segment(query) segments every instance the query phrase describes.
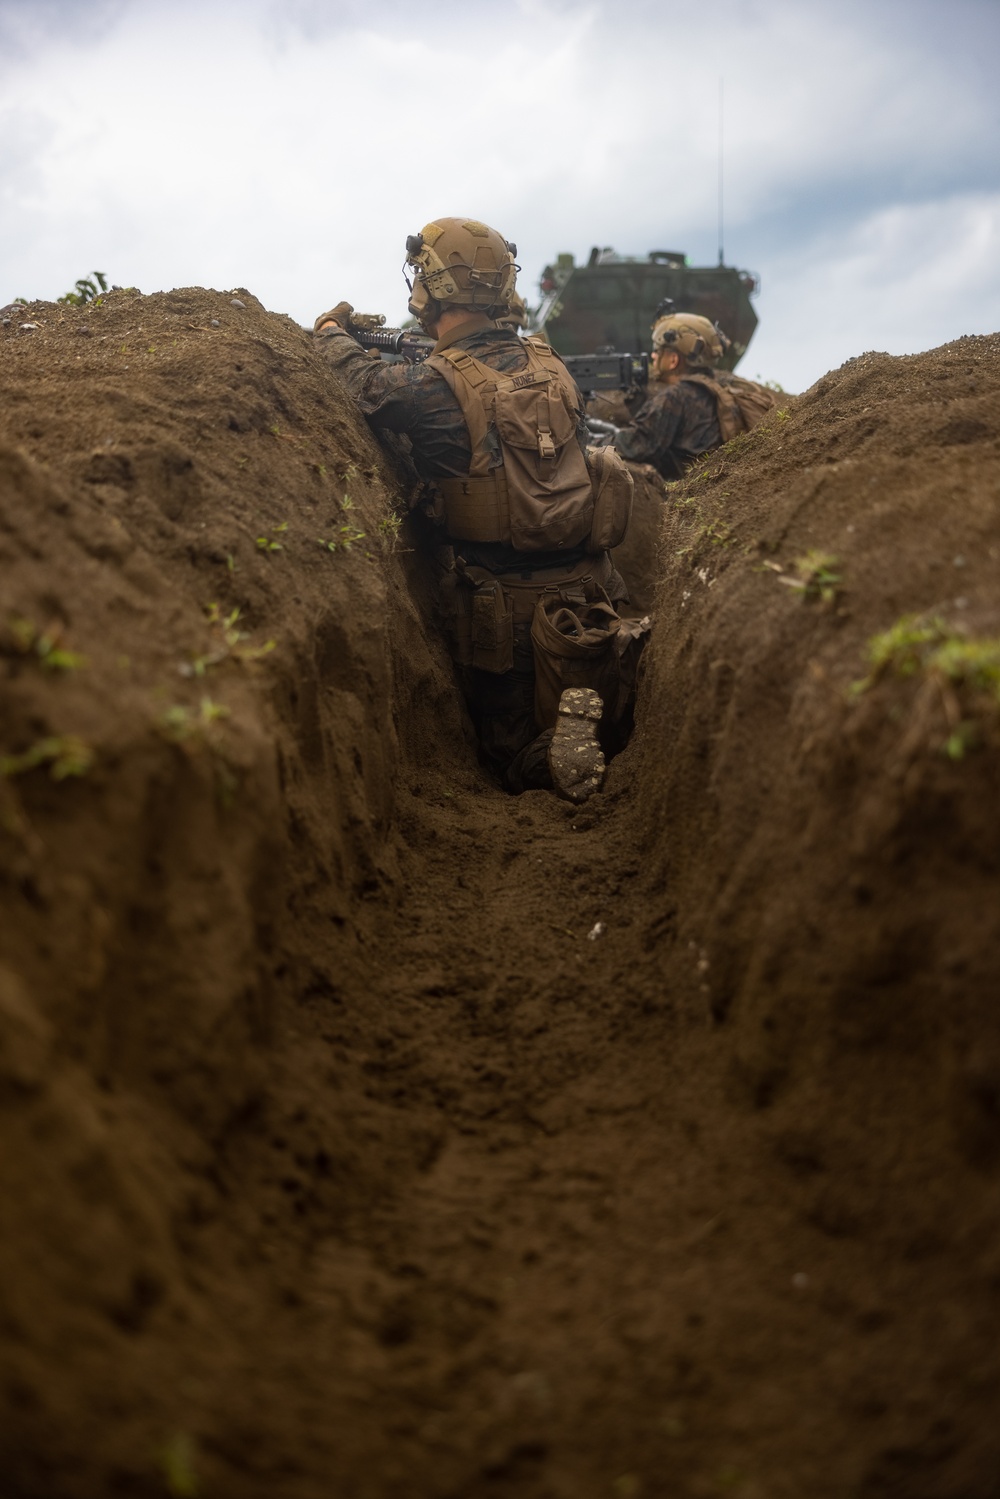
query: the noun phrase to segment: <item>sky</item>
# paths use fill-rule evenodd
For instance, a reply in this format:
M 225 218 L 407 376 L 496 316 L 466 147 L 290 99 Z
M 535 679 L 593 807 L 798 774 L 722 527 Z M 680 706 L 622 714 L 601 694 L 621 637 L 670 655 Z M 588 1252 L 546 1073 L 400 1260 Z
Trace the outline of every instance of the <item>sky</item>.
M 191 285 L 249 289 L 268 307 L 305 323 L 343 298 L 396 324 L 405 316 L 404 238 L 438 215 L 475 216 L 518 244 L 519 288 L 534 303 L 541 269 L 563 250 L 585 259 L 593 244 L 640 256 L 658 247 L 685 250 L 692 265 L 714 265 L 718 251 L 719 84 L 722 88 L 725 261 L 759 275 L 758 329 L 740 370 L 800 391 L 848 358 L 872 349 L 909 354 L 1000 324 L 1000 0 L 605 0 L 17 0 L 0 0 L 0 298 L 55 299 L 93 269 L 147 292 Z

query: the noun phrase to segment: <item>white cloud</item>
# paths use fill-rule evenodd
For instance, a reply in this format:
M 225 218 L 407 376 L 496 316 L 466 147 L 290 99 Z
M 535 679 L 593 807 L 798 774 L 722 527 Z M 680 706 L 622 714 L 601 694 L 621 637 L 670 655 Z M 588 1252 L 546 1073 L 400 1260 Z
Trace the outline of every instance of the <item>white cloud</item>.
M 873 213 L 844 238 L 825 237 L 776 264 L 764 293 L 760 327 L 745 363 L 747 371 L 778 379 L 787 389 L 800 391 L 851 356 L 872 349 L 898 354 L 920 352 L 969 333 L 988 333 L 1000 330 L 1000 192 L 960 195 L 934 204 L 887 208 Z
M 709 11 L 668 0 L 594 0 L 583 8 L 556 0 L 521 0 L 502 9 L 468 0 L 456 27 L 454 4 L 429 0 L 417 11 L 400 0 L 243 0 L 111 0 L 94 8 L 95 28 L 65 29 L 73 6 L 0 0 L 0 36 L 16 38 L 17 60 L 5 66 L 0 208 L 7 231 L 0 253 L 0 295 L 55 296 L 94 267 L 147 291 L 182 284 L 246 285 L 268 305 L 304 320 L 342 296 L 398 320 L 405 309 L 402 240 L 436 213 L 473 213 L 516 240 L 529 296 L 545 263 L 561 249 L 584 255 L 594 243 L 637 254 L 664 244 L 711 264 L 716 248 L 717 80 L 726 79 L 726 246 L 729 259 L 762 272 L 761 325 L 748 364 L 792 384 L 878 326 L 892 339 L 919 339 L 928 324 L 920 297 L 899 291 L 894 255 L 915 283 L 934 279 L 940 328 L 978 317 L 994 292 L 995 221 L 975 214 L 1000 187 L 993 150 L 1000 114 L 983 62 L 1000 10 L 973 0 L 952 0 L 948 33 L 925 34 L 938 9 L 923 0 L 802 4 L 797 0 L 719 0 Z M 947 202 L 956 243 L 969 244 L 974 267 L 956 278 L 935 225 Z M 832 290 L 838 307 L 866 307 L 860 320 L 830 315 Z

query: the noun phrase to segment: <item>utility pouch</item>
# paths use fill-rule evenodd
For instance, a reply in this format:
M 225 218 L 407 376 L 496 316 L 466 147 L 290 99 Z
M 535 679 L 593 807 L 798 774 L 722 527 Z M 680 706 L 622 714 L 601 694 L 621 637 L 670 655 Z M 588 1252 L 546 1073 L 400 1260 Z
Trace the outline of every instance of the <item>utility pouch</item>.
M 568 687 L 585 687 L 595 689 L 603 699 L 605 723 L 612 723 L 618 718 L 622 704 L 620 659 L 617 638 L 622 622 L 604 590 L 600 589 L 588 603 L 569 603 L 558 593 L 546 593 L 538 599 L 532 621 L 531 634 L 535 665 L 535 717 L 540 730 L 551 728 L 556 724 L 560 695 Z
M 587 447 L 586 458 L 593 491 L 594 510 L 588 549 L 592 554 L 619 546 L 627 534 L 632 511 L 634 484 L 632 476 L 622 458 L 613 447 Z
M 477 582 L 471 598 L 471 666 L 493 673 L 504 673 L 513 669 L 513 612 L 511 603 L 499 582 L 493 579 L 489 581 Z
M 575 548 L 586 543 L 592 530 L 594 485 L 577 437 L 579 395 L 574 384 L 555 352 L 540 340 L 526 339 L 521 344 L 527 361 L 525 369 L 509 377 L 454 347 L 429 355 L 426 366 L 442 376 L 459 402 L 468 428 L 472 457 L 469 475 L 438 479 L 437 486 L 443 498 L 443 523 L 450 537 L 479 542 L 504 542 L 525 553 Z
M 472 665 L 472 590 L 453 568 L 443 573 L 440 579 L 440 609 L 451 654 L 456 663 L 461 666 Z

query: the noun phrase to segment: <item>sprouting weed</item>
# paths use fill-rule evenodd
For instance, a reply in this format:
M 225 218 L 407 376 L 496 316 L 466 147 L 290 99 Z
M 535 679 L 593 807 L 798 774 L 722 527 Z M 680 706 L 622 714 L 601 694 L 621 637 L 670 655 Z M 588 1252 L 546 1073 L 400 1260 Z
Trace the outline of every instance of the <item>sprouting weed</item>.
M 37 741 L 27 750 L 19 754 L 0 756 L 0 777 L 7 778 L 20 775 L 42 766 L 48 766 L 51 778 L 56 781 L 86 775 L 93 763 L 94 755 L 90 747 L 76 735 L 46 737 Z
M 943 752 L 952 760 L 961 760 L 969 750 L 975 747 L 979 741 L 979 732 L 977 724 L 967 721 L 961 721 L 949 735 L 943 746 Z
M 768 562 L 763 565 L 778 574 L 778 582 L 798 592 L 803 602 L 818 600 L 826 604 L 832 604 L 836 598 L 837 588 L 841 580 L 841 575 L 836 569 L 840 566 L 838 557 L 816 550 L 811 550 L 804 555 L 794 560 L 786 573 L 778 564 Z
M 402 517 L 391 511 L 378 522 L 378 538 L 379 544 L 383 551 L 391 553 L 395 550 L 399 540 L 402 523 Z
M 102 300 L 102 294 L 108 291 L 108 283 L 105 273 L 98 271 L 94 271 L 91 277 L 84 277 L 77 280 L 75 284 L 75 290 L 68 292 L 57 299 L 60 303 L 77 306 L 81 306 L 92 301 L 96 307 L 100 305 Z
M 200 678 L 205 676 L 208 670 L 228 659 L 244 662 L 260 660 L 276 648 L 276 642 L 272 639 L 258 645 L 248 644 L 252 636 L 238 626 L 242 611 L 237 607 L 225 615 L 216 601 L 205 606 L 207 622 L 221 637 L 221 644 L 217 649 L 195 657 L 189 662 L 182 663 L 178 669 L 182 676 Z
M 262 534 L 256 538 L 256 545 L 258 549 L 266 554 L 277 552 L 283 549 L 283 543 L 275 538 L 283 535 L 288 529 L 288 522 L 282 522 L 273 528 L 274 535 Z
M 194 1441 L 185 1433 L 176 1433 L 167 1442 L 159 1455 L 159 1463 L 170 1499 L 196 1499 L 200 1491 L 196 1468 L 196 1453 Z
M 871 638 L 868 643 L 869 675 L 853 686 L 856 693 L 867 689 L 881 676 L 888 673 L 904 678 L 918 674 L 936 676 L 941 680 L 988 697 L 1000 706 L 1000 638 L 975 638 L 959 634 L 948 628 L 942 617 L 911 615 L 902 618 L 887 630 Z
M 54 623 L 42 631 L 29 619 L 13 615 L 7 623 L 11 646 L 18 655 L 35 657 L 45 671 L 69 673 L 87 665 L 87 658 L 81 654 L 65 648 L 61 644 L 61 627 Z
M 346 524 L 337 528 L 334 535 L 329 538 L 317 538 L 320 545 L 325 549 L 332 552 L 339 550 L 350 550 L 352 545 L 364 539 L 366 533 L 350 524 Z
M 205 696 L 200 700 L 199 713 L 200 720 L 207 725 L 231 715 L 229 708 Z
M 225 706 L 214 701 L 209 696 L 202 696 L 197 709 L 181 704 L 176 704 L 167 709 L 160 717 L 159 724 L 172 741 L 179 743 L 198 737 L 206 737 L 214 724 L 230 715 L 230 710 Z

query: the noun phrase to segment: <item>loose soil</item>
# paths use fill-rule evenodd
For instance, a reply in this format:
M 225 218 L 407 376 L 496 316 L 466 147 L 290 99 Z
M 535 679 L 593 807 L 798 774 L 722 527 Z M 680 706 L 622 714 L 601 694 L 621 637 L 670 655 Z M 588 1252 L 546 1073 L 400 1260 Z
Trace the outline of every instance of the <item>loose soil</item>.
M 618 558 L 656 622 L 641 674 L 637 730 L 600 796 L 578 810 L 542 792 L 506 798 L 482 772 L 440 640 L 421 536 L 406 522 L 404 470 L 373 439 L 302 330 L 246 294 L 189 290 L 149 297 L 119 291 L 94 308 L 18 308 L 0 331 L 0 1132 L 0 1491 L 14 1499 L 199 1496 L 209 1499 L 804 1499 L 995 1499 L 1000 1492 L 1000 1021 L 1000 706 L 989 670 L 954 665 L 1000 632 L 1000 337 L 969 338 L 915 358 L 862 355 L 669 489 L 638 477 L 636 533 Z M 953 653 L 930 661 L 926 642 L 873 670 L 868 642 L 912 614 Z

